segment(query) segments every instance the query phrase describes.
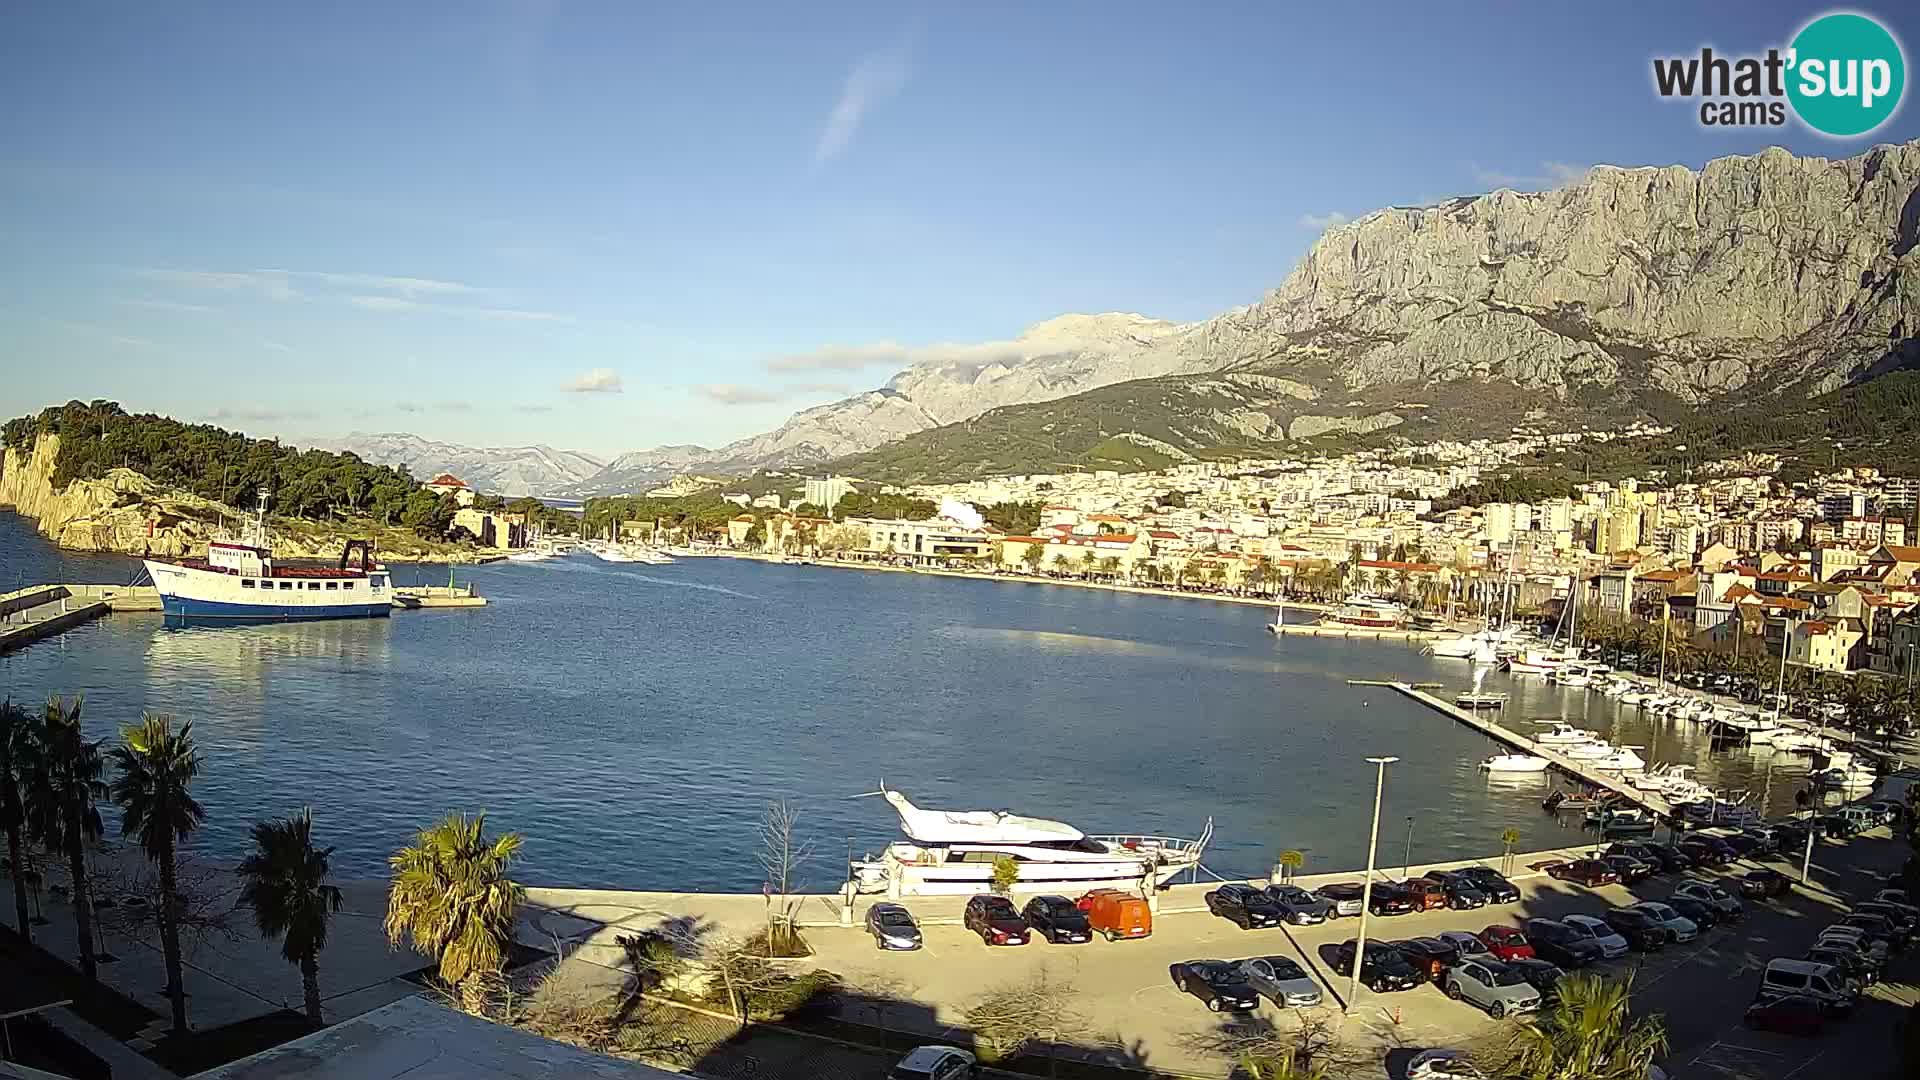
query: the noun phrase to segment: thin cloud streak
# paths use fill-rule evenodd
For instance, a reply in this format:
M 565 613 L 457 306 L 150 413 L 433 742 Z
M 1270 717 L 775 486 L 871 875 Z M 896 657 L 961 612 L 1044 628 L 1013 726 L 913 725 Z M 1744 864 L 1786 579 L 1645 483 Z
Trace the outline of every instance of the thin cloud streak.
M 866 55 L 852 69 L 815 145 L 813 160 L 816 167 L 826 164 L 846 150 L 851 144 L 868 112 L 875 106 L 901 92 L 910 76 L 910 59 L 905 47 L 897 47 Z
M 607 368 L 597 368 L 581 374 L 560 387 L 563 391 L 573 393 L 622 393 L 623 389 L 621 376 L 618 372 Z
M 181 313 L 215 313 L 217 309 L 207 305 L 141 298 L 131 298 L 118 301 L 126 305 L 156 310 Z

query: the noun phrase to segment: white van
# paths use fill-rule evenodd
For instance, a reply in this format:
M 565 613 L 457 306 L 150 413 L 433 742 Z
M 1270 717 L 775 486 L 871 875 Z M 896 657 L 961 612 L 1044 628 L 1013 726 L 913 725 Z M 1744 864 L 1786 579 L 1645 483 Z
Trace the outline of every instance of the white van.
M 1842 1011 L 1852 1008 L 1857 997 L 1857 991 L 1841 971 L 1833 966 L 1805 960 L 1783 959 L 1770 960 L 1764 971 L 1758 997 L 1767 998 L 1795 995 L 1813 998 L 1819 1001 L 1829 1010 Z

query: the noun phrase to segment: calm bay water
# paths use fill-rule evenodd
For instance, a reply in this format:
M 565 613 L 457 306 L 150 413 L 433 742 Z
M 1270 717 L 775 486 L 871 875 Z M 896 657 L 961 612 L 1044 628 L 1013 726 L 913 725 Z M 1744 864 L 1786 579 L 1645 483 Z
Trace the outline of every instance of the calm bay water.
M 1538 810 L 1546 779 L 1490 780 L 1473 765 L 1492 750 L 1489 741 L 1387 689 L 1347 687 L 1348 678 L 1466 681 L 1465 664 L 1426 657 L 1404 645 L 1269 635 L 1270 609 L 1088 590 L 703 558 L 656 566 L 606 564 L 584 557 L 459 569 L 492 601 L 486 609 L 397 613 L 390 619 L 280 626 L 168 629 L 157 615 L 115 615 L 0 659 L 0 689 L 18 701 L 83 692 L 90 731 L 104 736 L 150 709 L 192 720 L 206 759 L 199 790 L 209 821 L 196 846 L 223 859 L 243 852 L 251 820 L 312 805 L 343 877 L 379 876 L 387 854 L 441 811 L 486 809 L 493 824 L 527 834 L 523 878 L 537 884 L 691 890 L 757 890 L 756 827 L 768 799 L 790 799 L 820 853 L 810 884 L 831 888 L 850 836 L 858 853 L 899 836 L 892 811 L 877 799 L 848 799 L 885 781 L 926 807 L 1016 809 L 1097 831 L 1195 835 L 1210 815 L 1218 830 L 1206 864 L 1228 877 L 1259 874 L 1288 846 L 1307 852 L 1309 873 L 1364 865 L 1374 770 L 1363 757 L 1393 753 L 1382 814 L 1381 864 L 1401 862 L 1411 815 L 1415 862 L 1488 855 L 1511 826 L 1529 849 L 1571 843 L 1575 835 Z M 1661 760 L 1702 760 L 1708 783 L 1758 790 L 1768 757 L 1745 750 L 1709 756 L 1705 735 L 1586 693 L 1493 675 L 1486 687 L 1515 693 L 1511 716 L 1568 718 Z M 0 589 L 58 581 L 127 582 L 139 569 L 132 560 L 58 552 L 25 519 L 0 511 Z M 1790 806 L 1805 759 L 1784 759 L 1771 787 L 1775 807 Z M 445 583 L 445 568 L 398 567 L 400 583 Z

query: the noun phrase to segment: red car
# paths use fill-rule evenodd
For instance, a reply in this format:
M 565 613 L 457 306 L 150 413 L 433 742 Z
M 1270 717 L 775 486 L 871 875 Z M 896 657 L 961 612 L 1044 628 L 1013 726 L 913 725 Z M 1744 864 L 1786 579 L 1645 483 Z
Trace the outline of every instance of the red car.
M 1492 925 L 1487 927 L 1477 935 L 1490 954 L 1503 961 L 1534 958 L 1535 950 L 1522 931 L 1512 926 Z
M 1750 1028 L 1803 1036 L 1815 1036 L 1822 1032 L 1826 1018 L 1822 1005 L 1815 999 L 1798 996 L 1787 996 L 1768 1000 L 1756 1001 L 1744 1012 L 1744 1023 Z
M 1546 869 L 1549 876 L 1558 880 L 1571 881 L 1591 887 L 1618 883 L 1620 876 L 1606 863 L 1592 859 L 1579 859 L 1568 862 L 1550 864 Z

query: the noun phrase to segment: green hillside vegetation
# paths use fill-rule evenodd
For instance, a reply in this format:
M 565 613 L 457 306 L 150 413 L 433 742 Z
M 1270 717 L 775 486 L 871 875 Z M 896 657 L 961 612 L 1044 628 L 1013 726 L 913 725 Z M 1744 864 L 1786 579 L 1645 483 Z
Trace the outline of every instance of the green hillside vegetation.
M 27 454 L 42 433 L 61 436 L 52 482 L 59 489 L 78 479 L 97 479 L 118 466 L 133 469 L 159 484 L 244 509 L 253 506 L 257 488 L 268 488 L 276 516 L 314 520 L 367 518 L 384 525 L 402 525 L 427 538 L 444 536 L 454 509 L 451 500 L 427 491 L 404 470 L 370 464 L 354 455 L 283 447 L 275 440 L 255 439 L 207 424 L 189 424 L 154 414 L 129 414 L 115 402 L 101 400 L 88 403 L 75 401 L 7 422 L 0 431 L 5 447 Z
M 586 499 L 581 521 L 585 536 L 605 537 L 620 521 L 653 521 L 666 528 L 689 528 L 699 532 L 723 531 L 728 520 L 742 512 L 742 508 L 721 498 L 719 489 L 712 489 L 693 495 L 680 497 L 616 496 Z

